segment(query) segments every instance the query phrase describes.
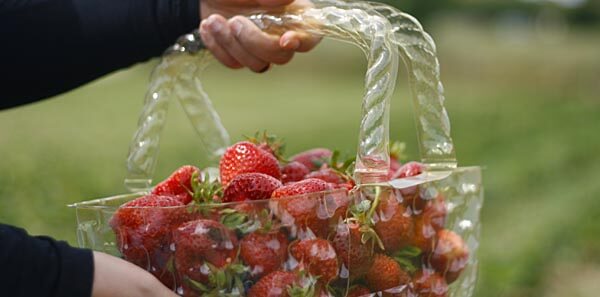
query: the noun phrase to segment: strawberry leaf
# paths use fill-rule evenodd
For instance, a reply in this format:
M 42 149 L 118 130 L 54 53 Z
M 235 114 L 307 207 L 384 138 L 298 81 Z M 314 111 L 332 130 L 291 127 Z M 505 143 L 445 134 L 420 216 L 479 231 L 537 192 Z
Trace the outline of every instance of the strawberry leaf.
M 223 193 L 223 188 L 221 184 L 217 181 L 211 181 L 209 174 L 207 172 L 202 182 L 197 177 L 198 173 L 193 173 L 197 178 L 192 177 L 193 184 L 192 182 L 193 194 L 193 200 L 198 204 L 210 204 L 218 202 L 222 199 Z
M 273 226 L 273 220 L 271 220 L 270 212 L 266 209 L 263 209 L 259 214 L 259 220 L 263 223 L 261 231 L 264 233 L 267 233 L 271 231 Z
M 193 288 L 199 291 L 204 292 L 208 292 L 209 290 L 209 288 L 200 282 L 194 280 L 186 276 L 185 277 L 185 281 Z
M 248 220 L 248 215 L 243 213 L 238 212 L 233 209 L 224 209 L 220 211 L 221 216 L 220 220 L 223 225 L 230 229 L 234 229 L 238 228 L 244 223 Z
M 318 278 L 310 275 L 306 273 L 305 269 L 300 269 L 298 272 L 298 277 L 300 281 L 288 287 L 287 292 L 290 297 L 316 297 L 316 286 Z
M 394 254 L 395 257 L 414 258 L 420 256 L 422 252 L 418 247 L 412 246 L 407 246 L 398 251 Z
M 417 269 L 411 260 L 405 258 L 395 257 L 394 256 L 394 260 L 397 261 L 403 270 L 411 274 L 413 274 Z
M 270 151 L 280 162 L 287 163 L 288 161 L 283 157 L 285 150 L 285 143 L 282 138 L 278 138 L 276 135 L 270 134 L 269 135 L 265 129 L 263 132 L 256 132 L 253 137 L 244 136 L 248 141 L 253 143 L 257 146 L 267 148 L 267 151 Z

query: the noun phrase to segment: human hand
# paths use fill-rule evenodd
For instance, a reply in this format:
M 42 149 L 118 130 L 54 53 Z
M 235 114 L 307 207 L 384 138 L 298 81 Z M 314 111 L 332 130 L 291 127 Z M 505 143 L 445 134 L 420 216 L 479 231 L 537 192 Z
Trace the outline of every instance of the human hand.
M 92 293 L 92 297 L 179 297 L 176 294 L 164 286 L 151 274 L 137 266 L 119 258 L 98 252 L 94 252 L 94 280 Z
M 305 52 L 310 50 L 319 42 L 319 38 L 305 32 L 293 31 L 288 31 L 279 36 L 263 32 L 248 19 L 239 15 L 258 10 L 267 10 L 280 9 L 288 5 L 299 7 L 305 7 L 311 5 L 307 0 L 201 0 L 201 17 L 203 21 L 200 26 L 200 34 L 205 45 L 222 64 L 234 69 L 247 67 L 256 72 L 264 72 L 269 69 L 271 63 L 282 65 L 290 61 L 295 52 Z

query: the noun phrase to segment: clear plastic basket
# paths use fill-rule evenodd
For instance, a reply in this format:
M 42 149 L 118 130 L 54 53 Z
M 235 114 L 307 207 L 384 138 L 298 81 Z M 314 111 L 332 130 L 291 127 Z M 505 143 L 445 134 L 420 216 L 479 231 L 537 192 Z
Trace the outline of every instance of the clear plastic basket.
M 377 296 L 437 296 L 470 297 L 474 292 L 477 275 L 477 255 L 480 227 L 479 213 L 484 200 L 480 167 L 457 167 L 439 75 L 439 67 L 433 42 L 414 18 L 384 4 L 323 0 L 314 2 L 314 7 L 275 14 L 259 12 L 249 17 L 263 30 L 273 32 L 295 29 L 352 43 L 363 49 L 369 61 L 365 82 L 366 86 L 355 174 L 357 185 L 352 191 L 338 190 L 285 198 L 220 204 L 194 204 L 178 207 L 122 207 L 124 203 L 146 195 L 151 186 L 162 128 L 169 100 L 179 101 L 208 149 L 218 155 L 228 144 L 228 136 L 201 85 L 202 71 L 208 62 L 197 33 L 184 36 L 166 52 L 160 65 L 154 70 L 153 79 L 129 154 L 127 187 L 140 192 L 72 204 L 76 211 L 78 241 L 80 246 L 122 257 L 144 268 L 181 296 Z M 418 175 L 389 181 L 385 179 L 389 168 L 388 131 L 390 98 L 394 88 L 400 56 L 407 67 L 412 90 L 418 138 L 424 172 Z M 287 283 L 285 289 L 265 287 L 263 280 L 268 278 Z M 399 269 L 391 281 L 384 278 L 390 270 Z M 135 227 L 121 228 L 123 219 L 135 218 L 126 225 Z M 397 264 L 382 265 L 391 259 Z

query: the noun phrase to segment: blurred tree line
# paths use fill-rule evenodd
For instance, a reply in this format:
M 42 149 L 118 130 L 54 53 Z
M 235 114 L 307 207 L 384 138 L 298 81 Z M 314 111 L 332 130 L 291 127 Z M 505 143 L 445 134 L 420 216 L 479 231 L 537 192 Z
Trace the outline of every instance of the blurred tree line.
M 600 1 L 596 0 L 377 0 L 395 6 L 425 22 L 435 14 L 441 12 L 453 12 L 466 14 L 484 19 L 488 19 L 499 14 L 518 11 L 520 13 L 526 14 L 534 16 L 544 9 L 551 9 L 561 13 L 570 24 L 585 26 L 600 25 Z

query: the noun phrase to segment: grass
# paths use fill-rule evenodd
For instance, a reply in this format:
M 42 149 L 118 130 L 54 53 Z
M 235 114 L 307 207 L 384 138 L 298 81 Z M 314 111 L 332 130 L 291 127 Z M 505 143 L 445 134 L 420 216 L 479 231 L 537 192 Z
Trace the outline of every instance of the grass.
M 600 225 L 597 221 L 600 216 L 600 139 L 598 132 L 600 125 L 600 84 L 600 40 L 594 37 L 597 32 L 573 31 L 558 44 L 548 44 L 543 40 L 508 42 L 488 29 L 473 29 L 461 23 L 434 24 L 433 34 L 438 43 L 447 99 L 459 161 L 464 165 L 483 165 L 486 199 L 483 211 L 483 237 L 481 245 L 481 277 L 478 297 L 558 296 L 556 292 L 572 292 L 573 296 L 595 296 L 597 285 L 588 275 L 600 275 Z M 149 72 L 155 60 L 117 73 L 54 99 L 0 113 L 0 221 L 24 227 L 33 234 L 47 234 L 75 244 L 75 216 L 65 204 L 123 192 L 124 162 L 129 142 L 134 130 Z M 287 138 L 290 153 L 315 146 L 338 148 L 351 154 L 355 151 L 362 90 L 362 75 L 365 65 L 359 50 L 327 41 L 313 53 L 299 56 L 287 67 L 278 67 L 264 75 L 254 75 L 244 71 L 229 71 L 218 66 L 210 68 L 205 86 L 231 135 L 237 139 L 258 129 L 266 129 Z M 201 145 L 178 106 L 172 105 L 164 135 L 157 175 L 160 179 L 178 165 L 186 163 L 207 164 Z M 409 154 L 416 156 L 414 129 L 405 79 L 403 75 L 392 105 L 392 138 L 409 141 Z

